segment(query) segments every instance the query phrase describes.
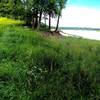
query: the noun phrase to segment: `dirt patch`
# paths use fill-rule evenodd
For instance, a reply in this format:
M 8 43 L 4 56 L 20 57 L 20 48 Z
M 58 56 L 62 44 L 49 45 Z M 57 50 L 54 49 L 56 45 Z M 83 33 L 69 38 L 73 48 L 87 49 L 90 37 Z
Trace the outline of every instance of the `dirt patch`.
M 46 31 L 48 32 L 43 32 L 42 31 L 43 35 L 47 36 L 51 36 L 62 37 L 62 36 L 59 31 Z

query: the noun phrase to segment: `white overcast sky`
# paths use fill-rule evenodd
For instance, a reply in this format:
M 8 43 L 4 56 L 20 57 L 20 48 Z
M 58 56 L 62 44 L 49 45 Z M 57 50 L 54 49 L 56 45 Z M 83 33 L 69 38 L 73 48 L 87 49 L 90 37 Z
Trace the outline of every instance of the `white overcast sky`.
M 60 24 L 59 26 L 65 27 L 69 26 L 67 27 L 91 27 L 96 28 L 94 27 L 99 28 L 100 28 L 100 8 L 99 10 L 96 6 L 97 4 L 94 5 L 96 7 L 88 7 L 91 5 L 93 6 L 93 3 L 96 3 L 94 2 L 99 3 L 95 1 L 99 1 L 100 0 L 84 0 L 86 1 L 87 1 L 85 4 L 84 3 L 83 1 L 85 1 L 83 0 L 69 0 L 68 4 L 67 4 L 65 9 L 63 10 L 61 19 L 60 20 Z M 56 19 L 53 19 L 52 22 L 52 26 L 55 26 L 56 24 Z M 92 1 L 92 3 L 88 3 L 90 2 Z M 83 4 L 85 5 L 79 5 L 82 4 Z M 87 6 L 84 6 L 86 5 L 87 3 Z
M 60 20 L 60 25 L 58 26 L 67 27 L 65 26 L 72 27 L 96 27 L 100 28 L 100 11 L 92 8 L 81 7 L 73 6 L 68 6 L 63 10 L 61 19 Z M 52 21 L 52 25 L 55 26 L 56 24 L 56 19 L 53 19 Z

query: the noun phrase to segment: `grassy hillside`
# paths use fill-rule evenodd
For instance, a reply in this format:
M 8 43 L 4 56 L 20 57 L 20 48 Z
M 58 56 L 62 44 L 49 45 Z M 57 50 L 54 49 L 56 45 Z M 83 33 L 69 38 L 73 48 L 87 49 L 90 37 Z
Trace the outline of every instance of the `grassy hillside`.
M 4 22 L 6 21 L 0 19 L 0 23 L 3 22 L 0 25 L 0 100 L 100 100 L 100 47 L 100 43 L 99 41 L 95 41 L 80 39 L 64 37 L 60 38 L 52 36 L 43 36 L 40 32 L 34 31 L 30 29 L 19 26 L 15 26 L 17 25 L 15 23 L 19 24 L 18 20 L 11 24 L 9 21 Z M 3 23 L 6 23 L 5 26 Z
M 9 19 L 5 17 L 0 17 L 0 25 L 17 25 L 25 23 L 23 22 L 25 21 L 23 21 L 12 19 L 9 18 Z

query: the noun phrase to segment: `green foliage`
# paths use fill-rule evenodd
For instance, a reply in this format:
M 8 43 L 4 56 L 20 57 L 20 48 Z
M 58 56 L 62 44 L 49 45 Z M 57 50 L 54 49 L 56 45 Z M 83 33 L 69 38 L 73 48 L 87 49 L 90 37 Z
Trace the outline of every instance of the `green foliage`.
M 62 38 L 54 37 L 50 36 L 46 37 L 40 34 L 40 32 L 36 31 L 31 31 L 33 30 L 20 26 L 13 25 L 9 24 L 11 25 L 0 25 L 0 100 L 99 100 L 100 98 L 100 77 L 99 79 L 100 73 L 100 42 L 96 41 L 87 40 L 68 37 L 65 38 L 61 37 Z
M 17 19 L 21 19 L 25 20 L 27 25 L 29 25 L 33 27 L 33 29 L 39 29 L 41 24 L 42 17 L 43 13 L 46 18 L 45 14 L 46 15 L 49 15 L 49 30 L 50 32 L 51 24 L 51 17 L 54 18 L 58 16 L 59 16 L 59 19 L 62 12 L 63 7 L 64 8 L 67 1 L 68 0 L 0 0 L 0 15 L 1 17 L 5 17 Z M 59 22 L 57 25 L 56 32 L 58 29 Z
M 21 0 L 0 0 L 0 16 L 5 17 L 3 16 L 13 18 L 22 19 L 23 18 L 24 8 L 23 4 Z

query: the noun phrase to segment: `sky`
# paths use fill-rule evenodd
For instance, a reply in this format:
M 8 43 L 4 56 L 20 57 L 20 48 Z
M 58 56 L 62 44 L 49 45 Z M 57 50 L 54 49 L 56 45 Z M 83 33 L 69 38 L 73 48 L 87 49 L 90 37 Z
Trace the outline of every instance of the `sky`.
M 68 0 L 68 5 L 81 6 L 85 7 L 98 9 L 99 8 L 100 10 L 100 0 Z
M 60 26 L 65 27 L 87 27 L 96 28 L 100 28 L 100 0 L 68 0 L 67 5 L 66 3 L 66 7 L 62 12 L 62 16 L 60 20 Z M 52 26 L 55 26 L 56 24 L 57 19 L 55 20 L 56 19 L 52 19 Z

